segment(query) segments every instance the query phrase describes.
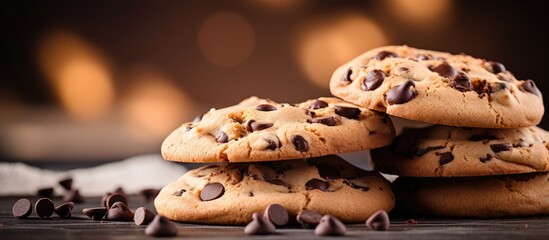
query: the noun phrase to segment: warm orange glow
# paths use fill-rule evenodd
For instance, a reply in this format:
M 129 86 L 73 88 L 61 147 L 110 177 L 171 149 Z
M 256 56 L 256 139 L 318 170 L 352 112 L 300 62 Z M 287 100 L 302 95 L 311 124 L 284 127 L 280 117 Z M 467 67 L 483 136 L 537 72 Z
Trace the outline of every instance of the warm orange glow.
M 254 31 L 250 23 L 240 15 L 232 12 L 228 12 L 224 11 L 213 14 L 203 23 L 199 30 L 198 39 L 199 46 L 206 59 L 219 66 L 226 67 L 231 67 L 239 65 L 247 59 L 251 54 L 254 48 L 255 42 L 255 36 Z
M 244 0 L 242 1 L 262 8 L 266 10 L 275 11 L 285 11 L 294 9 L 310 3 L 310 0 Z
M 415 24 L 421 24 L 416 26 L 418 27 L 435 25 L 440 23 L 444 16 L 448 14 L 451 2 L 450 0 L 412 0 L 414 1 L 406 0 L 390 0 L 386 1 L 388 9 L 392 11 L 394 16 L 400 19 L 404 22 Z
M 304 27 L 302 35 L 299 40 L 299 62 L 304 72 L 311 81 L 318 86 L 324 88 L 328 88 L 328 83 L 332 73 L 338 66 L 366 51 L 372 48 L 384 45 L 387 41 L 383 32 L 377 24 L 366 17 L 352 14 L 347 14 L 342 17 L 327 18 Z
M 57 32 L 44 39 L 40 47 L 39 55 L 40 65 L 53 87 L 62 106 L 76 118 L 84 120 L 96 119 L 105 115 L 112 105 L 114 94 L 111 76 L 105 60 L 96 50 L 77 36 L 67 32 Z
M 140 66 L 128 74 L 128 86 L 122 102 L 122 111 L 125 120 L 129 123 L 132 130 L 138 137 L 151 138 L 163 138 L 171 131 L 190 117 L 193 111 L 191 102 L 185 94 L 172 85 L 167 77 L 151 67 Z

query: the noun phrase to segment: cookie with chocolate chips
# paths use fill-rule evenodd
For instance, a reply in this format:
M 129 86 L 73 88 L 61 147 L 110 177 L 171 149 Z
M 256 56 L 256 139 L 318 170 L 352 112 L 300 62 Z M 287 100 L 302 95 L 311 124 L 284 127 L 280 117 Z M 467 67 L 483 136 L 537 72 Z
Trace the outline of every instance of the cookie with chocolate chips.
M 549 214 L 549 172 L 495 176 L 440 178 L 399 177 L 392 185 L 397 199 L 396 211 L 403 214 L 417 215 L 422 217 L 427 216 L 462 218 L 522 217 Z
M 381 147 L 390 144 L 394 137 L 394 130 L 391 122 L 387 115 L 351 104 L 336 98 L 318 98 L 294 105 L 277 103 L 273 101 L 255 97 L 251 97 L 234 106 L 221 109 L 212 109 L 198 118 L 193 122 L 186 123 L 171 133 L 163 142 L 161 151 L 164 158 L 168 160 L 183 162 L 248 162 L 269 161 L 319 156 L 363 150 Z
M 549 171 L 549 132 L 537 127 L 532 127 L 512 129 L 495 129 L 454 127 L 439 125 L 434 125 L 426 128 L 405 129 L 392 145 L 372 151 L 372 158 L 378 169 L 383 172 L 404 176 L 429 177 L 477 176 L 538 172 Z
M 514 128 L 534 126 L 540 122 L 544 112 L 542 96 L 533 80 L 519 80 L 501 63 L 472 57 L 464 54 L 453 55 L 449 53 L 418 49 L 405 46 L 387 46 L 371 50 L 338 68 L 331 77 L 330 88 L 332 94 L 354 104 L 402 118 L 418 121 L 444 125 L 489 128 Z
M 246 224 L 252 220 L 252 214 L 257 212 L 263 214 L 266 209 L 273 204 L 277 204 L 287 211 L 289 221 L 295 220 L 298 214 L 304 210 L 312 210 L 324 215 L 329 214 L 345 222 L 364 222 L 370 215 L 379 210 L 390 211 L 394 205 L 394 198 L 389 183 L 376 172 L 362 170 L 348 163 L 336 155 L 330 155 L 322 157 L 295 160 L 268 162 L 240 163 L 222 163 L 214 165 L 209 165 L 189 171 L 177 180 L 169 184 L 161 190 L 155 201 L 155 206 L 159 215 L 164 216 L 172 220 L 193 223 L 218 224 Z

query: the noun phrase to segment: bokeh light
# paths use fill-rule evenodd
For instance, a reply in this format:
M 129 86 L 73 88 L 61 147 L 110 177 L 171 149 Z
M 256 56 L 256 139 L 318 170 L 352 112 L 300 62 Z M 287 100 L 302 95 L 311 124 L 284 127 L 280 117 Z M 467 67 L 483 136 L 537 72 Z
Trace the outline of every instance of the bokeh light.
M 200 49 L 207 60 L 221 67 L 233 67 L 238 65 L 245 61 L 252 53 L 255 45 L 255 34 L 250 22 L 240 15 L 232 12 L 222 11 L 214 14 L 207 18 L 200 28 L 198 35 L 198 41 Z
M 414 1 L 406 0 L 388 0 L 384 2 L 387 4 L 387 9 L 390 10 L 395 17 L 405 23 L 412 24 L 417 27 L 425 27 L 438 25 L 443 22 L 444 16 L 449 14 L 451 0 L 412 0 Z
M 372 48 L 386 44 L 387 38 L 379 26 L 372 20 L 362 15 L 348 13 L 345 14 L 324 18 L 303 27 L 302 33 L 298 41 L 298 61 L 303 71 L 309 79 L 316 85 L 322 88 L 328 88 L 328 84 L 332 73 L 337 67 L 364 52 Z

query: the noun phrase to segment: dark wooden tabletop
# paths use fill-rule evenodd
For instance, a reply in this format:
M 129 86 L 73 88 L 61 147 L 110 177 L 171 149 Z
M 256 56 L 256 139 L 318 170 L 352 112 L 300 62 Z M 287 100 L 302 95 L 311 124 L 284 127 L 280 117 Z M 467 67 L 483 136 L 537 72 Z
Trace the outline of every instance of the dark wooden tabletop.
M 338 238 L 398 239 L 549 239 L 549 217 L 534 217 L 532 218 L 495 219 L 486 220 L 470 219 L 428 219 L 416 218 L 417 224 L 409 223 L 408 218 L 391 219 L 391 227 L 389 231 L 372 231 L 362 224 L 347 225 L 348 231 L 347 236 Z M 11 197 L 1 197 L 0 202 L 0 239 L 4 240 L 11 239 L 116 239 L 124 240 L 129 239 L 150 239 L 144 233 L 145 226 L 137 226 L 132 222 L 93 221 L 82 214 L 82 209 L 86 207 L 95 207 L 100 205 L 100 198 L 88 198 L 86 203 L 76 205 L 71 219 L 62 219 L 55 216 L 50 219 L 39 219 L 34 212 L 28 219 L 18 219 L 12 216 L 11 210 L 13 203 L 19 198 Z M 265 236 L 244 236 L 242 226 L 214 226 L 177 223 L 179 231 L 177 238 L 184 238 L 239 239 L 243 238 L 274 239 L 288 238 L 299 239 L 314 239 L 318 238 L 327 239 L 327 237 L 318 237 L 314 235 L 313 231 L 296 227 L 277 229 L 277 235 Z M 129 207 L 133 210 L 141 206 L 154 209 L 152 203 L 145 203 L 141 196 L 130 196 Z M 61 203 L 60 199 L 55 199 L 56 205 Z M 38 198 L 28 198 L 34 203 Z

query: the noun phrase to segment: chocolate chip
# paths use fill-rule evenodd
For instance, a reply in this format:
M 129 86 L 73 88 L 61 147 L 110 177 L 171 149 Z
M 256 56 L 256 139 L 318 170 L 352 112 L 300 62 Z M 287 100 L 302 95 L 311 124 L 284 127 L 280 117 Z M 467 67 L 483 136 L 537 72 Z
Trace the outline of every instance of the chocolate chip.
M 41 198 L 36 202 L 35 207 L 35 211 L 40 218 L 49 218 L 53 213 L 55 208 L 53 202 L 48 198 Z
M 320 236 L 342 236 L 346 235 L 346 228 L 344 224 L 338 219 L 330 215 L 324 215 L 320 220 L 314 231 L 315 235 Z
M 271 222 L 276 226 L 283 226 L 287 224 L 289 219 L 288 213 L 286 209 L 282 206 L 278 204 L 271 204 L 265 209 L 263 217 Z
M 323 124 L 329 126 L 333 126 L 337 125 L 337 120 L 333 117 L 317 117 L 319 118 L 314 118 L 309 121 L 312 123 L 316 123 Z
M 256 105 L 256 110 L 261 111 L 273 111 L 277 110 L 277 108 L 269 104 L 261 104 L 257 106 Z
M 216 141 L 219 143 L 227 143 L 229 139 L 229 137 L 222 131 L 220 131 L 216 138 Z
M 413 148 L 410 152 L 410 156 L 413 157 L 417 157 L 422 156 L 428 152 L 445 148 L 445 146 L 435 146 L 431 147 L 423 148 L 417 147 Z
M 106 204 L 105 206 L 110 209 L 116 202 L 121 202 L 125 204 L 123 205 L 127 205 L 128 203 L 127 198 L 123 195 L 119 193 L 112 193 L 106 200 Z
M 472 89 L 472 85 L 470 81 L 468 76 L 465 73 L 461 72 L 456 75 L 452 77 L 451 76 L 451 81 L 450 86 L 455 89 L 461 92 L 465 92 L 473 90 Z
M 489 61 L 488 63 L 491 68 L 491 72 L 495 74 L 506 71 L 506 69 L 504 65 L 498 62 L 493 61 Z
M 419 61 L 423 61 L 432 59 L 432 55 L 428 54 L 419 54 L 417 57 L 417 58 Z
M 109 196 L 113 194 L 110 192 L 108 192 L 104 194 L 101 199 L 101 206 L 106 207 L 107 207 L 107 203 L 106 203 Z
M 484 133 L 482 134 L 476 134 L 469 137 L 469 141 L 473 141 L 478 142 L 476 141 L 491 140 L 496 140 L 500 139 L 498 137 L 493 135 L 489 133 Z
M 267 235 L 275 233 L 276 229 L 273 223 L 261 217 L 259 213 L 253 213 L 252 217 L 252 221 L 246 225 L 244 229 L 244 233 L 247 235 Z
M 177 229 L 175 223 L 164 217 L 159 215 L 157 215 L 150 224 L 146 227 L 145 232 L 146 235 L 156 237 L 172 237 L 177 235 Z
M 533 80 L 525 80 L 522 84 L 521 86 L 524 91 L 534 94 L 538 96 L 539 96 L 539 91 L 535 84 Z
M 283 180 L 277 179 L 274 179 L 267 181 L 268 182 L 275 185 L 279 185 L 281 186 L 288 187 L 288 186 Z
M 208 201 L 213 200 L 219 198 L 223 195 L 225 190 L 224 186 L 220 183 L 216 182 L 212 182 L 205 185 L 200 194 L 200 199 L 203 201 Z
M 477 81 L 474 85 L 473 83 L 473 88 L 474 90 L 479 96 L 481 98 L 492 93 L 493 93 L 493 91 L 491 85 L 485 80 L 481 80 L 483 81 Z
M 327 190 L 329 186 L 328 182 L 326 182 L 322 180 L 314 178 L 314 179 L 309 180 L 305 185 L 307 190 L 312 190 L 317 189 L 321 191 L 325 191 Z
M 21 219 L 27 218 L 32 212 L 32 206 L 31 202 L 27 199 L 26 198 L 22 198 L 15 202 L 15 203 L 12 208 L 12 213 L 14 217 Z
M 144 189 L 140 190 L 140 194 L 144 196 L 145 200 L 145 202 L 152 202 L 156 197 L 159 193 L 160 191 L 159 189 L 149 188 L 148 189 Z
M 103 219 L 106 214 L 108 210 L 106 207 L 97 207 L 95 208 L 84 208 L 82 212 L 93 220 L 99 220 Z
M 250 132 L 263 130 L 269 128 L 273 126 L 273 124 L 271 123 L 259 123 L 254 120 L 249 120 L 247 124 L 247 130 Z
M 134 216 L 134 221 L 136 225 L 147 225 L 155 218 L 155 214 L 154 214 L 146 208 L 144 207 L 140 207 L 135 211 Z
M 413 88 L 415 88 L 415 84 L 413 81 L 409 80 L 402 84 L 395 87 L 394 87 L 387 92 L 386 98 L 388 103 L 392 105 L 393 104 L 402 104 L 407 102 L 411 100 L 417 96 L 417 91 Z
M 486 157 L 481 157 L 480 160 L 482 163 L 485 163 L 491 160 L 492 159 L 492 155 L 488 154 L 486 154 Z
M 303 228 L 310 228 L 308 229 L 314 228 L 318 225 L 322 216 L 321 214 L 315 211 L 309 210 L 303 210 L 298 213 L 298 214 L 296 218 L 297 222 L 301 224 Z
M 69 177 L 70 178 L 67 178 L 63 179 L 58 182 L 60 186 L 61 185 L 65 190 L 71 190 L 72 188 L 73 179 Z
M 308 143 L 302 136 L 298 135 L 294 135 L 291 140 L 296 150 L 302 152 L 306 152 L 308 149 Z
M 338 106 L 334 106 L 334 109 L 335 113 L 341 116 L 351 119 L 358 119 L 360 115 L 361 111 L 359 108 L 349 107 Z
M 115 202 L 109 209 L 106 215 L 106 220 L 115 221 L 132 221 L 134 216 L 134 215 L 124 202 Z
M 385 211 L 381 210 L 373 214 L 368 218 L 366 222 L 366 226 L 373 230 L 382 231 L 389 229 L 390 225 L 390 220 L 388 215 Z
M 38 190 L 37 193 L 38 197 L 47 198 L 53 198 L 54 194 L 54 189 L 50 187 L 46 188 L 43 188 Z
M 349 84 L 348 83 L 352 82 L 351 76 L 353 72 L 352 73 L 352 69 L 349 68 L 341 77 L 340 80 L 341 82 L 345 83 Z
M 63 202 L 84 203 L 83 202 L 85 201 L 84 197 L 80 194 L 78 189 L 72 189 L 65 193 L 64 197 L 63 198 Z
M 74 203 L 72 202 L 69 202 L 62 204 L 55 208 L 54 211 L 59 217 L 64 218 L 70 218 L 71 216 L 71 212 L 74 207 Z
M 452 66 L 445 62 L 444 62 L 439 65 L 435 67 L 432 67 L 430 70 L 437 73 L 441 76 L 447 78 L 449 78 L 457 74 L 457 72 Z
M 386 76 L 385 72 L 381 70 L 377 69 L 374 70 L 370 71 L 369 71 L 364 79 L 363 83 L 362 84 L 362 89 L 366 91 L 371 91 L 376 89 L 381 85 L 384 80 Z
M 447 152 L 441 153 L 437 152 L 436 155 L 440 157 L 439 159 L 439 163 L 441 167 L 442 166 L 452 161 L 453 161 L 454 157 L 452 153 L 451 152 Z
M 392 52 L 388 51 L 380 51 L 375 57 L 374 55 L 374 59 L 381 61 L 385 59 L 386 58 L 397 58 L 398 56 L 398 55 Z
M 180 196 L 187 191 L 184 189 L 180 189 L 174 192 L 175 197 L 176 196 Z
M 269 144 L 267 145 L 266 149 L 270 150 L 274 150 L 278 148 L 279 146 L 280 148 L 279 143 L 279 142 L 274 140 L 265 138 L 264 140 Z
M 513 147 L 511 143 L 505 143 L 501 144 L 494 144 L 490 145 L 490 147 L 494 153 L 496 153 L 504 151 L 510 151 Z
M 309 109 L 319 109 L 328 107 L 328 103 L 324 101 L 320 100 L 315 100 L 309 107 Z

